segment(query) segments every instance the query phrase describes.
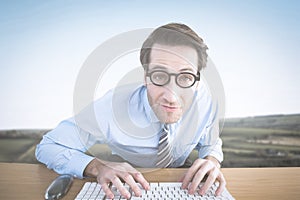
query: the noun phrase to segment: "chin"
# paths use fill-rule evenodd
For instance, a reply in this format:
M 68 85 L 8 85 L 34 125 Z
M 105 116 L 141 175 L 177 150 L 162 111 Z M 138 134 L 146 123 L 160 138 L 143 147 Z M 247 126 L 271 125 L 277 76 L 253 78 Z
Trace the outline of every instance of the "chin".
M 180 114 L 179 114 L 171 113 L 173 114 L 165 113 L 164 114 L 160 120 L 161 122 L 169 124 L 175 123 L 179 121 L 182 115 Z
M 173 120 L 175 119 L 170 119 L 172 120 L 167 120 L 163 123 L 171 124 L 175 123 L 180 119 Z

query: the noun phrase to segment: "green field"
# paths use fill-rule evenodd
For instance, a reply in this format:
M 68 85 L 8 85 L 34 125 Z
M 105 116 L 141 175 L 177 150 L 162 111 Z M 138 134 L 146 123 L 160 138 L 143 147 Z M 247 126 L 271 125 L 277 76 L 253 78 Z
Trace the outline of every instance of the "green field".
M 223 167 L 267 167 L 290 166 L 300 166 L 300 114 L 296 115 L 281 115 L 265 116 L 230 119 L 226 119 L 224 127 L 222 131 L 221 136 L 223 143 L 224 158 Z M 36 144 L 39 142 L 43 134 L 49 130 L 2 130 L 0 133 L 0 162 L 14 162 L 37 163 L 34 154 Z
M 274 116 L 270 116 L 254 117 L 234 119 L 228 119 L 225 123 L 221 136 L 223 140 L 223 149 L 225 158 L 223 164 L 224 167 L 267 167 L 290 166 L 300 166 L 300 115 L 278 115 Z
M 4 130 L 0 131 L 0 162 L 9 162 L 32 163 L 37 163 L 36 158 L 35 160 L 34 152 L 36 144 L 38 144 L 41 139 L 42 135 L 48 130 Z
M 33 141 L 30 139 L 13 139 L 5 138 L 0 140 L 0 152 L 4 152 L 0 154 L 0 161 L 5 161 L 9 160 L 16 161 L 17 158 L 25 152 L 29 148 L 33 145 Z

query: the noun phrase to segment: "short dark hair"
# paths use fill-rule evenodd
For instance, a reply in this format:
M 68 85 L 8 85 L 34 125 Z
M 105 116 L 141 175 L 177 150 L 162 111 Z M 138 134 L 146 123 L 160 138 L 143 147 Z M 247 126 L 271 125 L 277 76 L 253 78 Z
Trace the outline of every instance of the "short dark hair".
M 140 61 L 144 68 L 146 68 L 150 61 L 151 48 L 152 48 L 154 44 L 158 44 L 174 46 L 188 46 L 193 48 L 196 50 L 198 57 L 198 61 L 197 65 L 199 71 L 205 67 L 207 62 L 207 52 L 206 52 L 208 48 L 201 37 L 198 36 L 191 28 L 184 24 L 176 23 L 170 23 L 159 27 L 153 31 L 150 35 L 144 42 L 141 49 L 140 54 Z

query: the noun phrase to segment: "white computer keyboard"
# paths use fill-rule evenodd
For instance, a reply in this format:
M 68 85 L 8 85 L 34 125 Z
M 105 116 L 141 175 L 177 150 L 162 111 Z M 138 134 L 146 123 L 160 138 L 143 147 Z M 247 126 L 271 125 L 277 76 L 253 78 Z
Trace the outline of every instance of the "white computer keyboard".
M 227 189 L 224 190 L 221 196 L 214 196 L 215 192 L 218 186 L 218 182 L 214 184 L 205 195 L 201 196 L 198 193 L 193 195 L 188 194 L 187 190 L 181 189 L 182 183 L 178 182 L 161 182 L 157 183 L 150 183 L 150 190 L 146 191 L 147 190 L 142 190 L 142 196 L 136 198 L 133 193 L 130 189 L 128 185 L 124 185 L 128 190 L 132 194 L 130 200 L 160 200 L 178 199 L 183 200 L 188 199 L 186 200 L 201 199 L 199 200 L 206 199 L 215 199 L 230 200 L 234 199 Z M 94 200 L 107 199 L 104 192 L 99 184 L 95 182 L 86 182 L 74 200 L 88 200 L 92 199 Z M 121 200 L 126 199 L 121 196 L 115 186 L 111 186 L 111 190 L 113 191 L 115 198 Z M 201 183 L 199 187 L 203 186 Z

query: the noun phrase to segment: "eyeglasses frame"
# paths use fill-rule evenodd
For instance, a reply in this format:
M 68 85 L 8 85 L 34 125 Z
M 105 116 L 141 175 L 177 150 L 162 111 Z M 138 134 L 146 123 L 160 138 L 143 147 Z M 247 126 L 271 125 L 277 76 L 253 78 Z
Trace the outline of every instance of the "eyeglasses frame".
M 163 86 L 169 84 L 171 80 L 171 76 L 175 76 L 175 81 L 178 86 L 182 88 L 189 88 L 193 86 L 196 82 L 196 81 L 200 81 L 200 73 L 201 72 L 197 71 L 197 75 L 194 74 L 189 72 L 175 73 L 169 73 L 163 70 L 155 70 L 151 72 L 150 73 L 147 69 L 146 76 L 148 76 L 153 84 L 157 86 Z M 188 74 L 192 75 L 195 79 L 192 85 L 191 85 L 187 87 L 183 87 L 178 83 L 177 78 L 180 74 L 181 75 L 183 74 Z M 156 72 L 162 72 L 168 74 L 168 80 L 165 84 L 161 85 L 162 84 L 156 84 L 152 79 L 152 74 Z

